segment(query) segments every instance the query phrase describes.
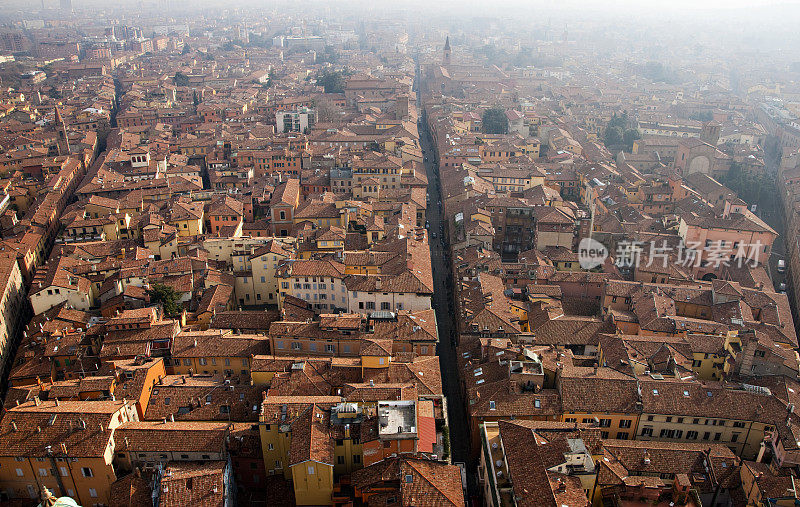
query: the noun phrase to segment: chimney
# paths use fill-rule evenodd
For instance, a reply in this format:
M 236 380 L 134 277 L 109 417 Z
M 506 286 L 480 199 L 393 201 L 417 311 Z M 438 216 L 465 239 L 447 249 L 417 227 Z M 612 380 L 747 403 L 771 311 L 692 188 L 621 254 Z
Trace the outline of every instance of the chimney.
M 370 387 L 374 387 L 374 380 L 372 379 L 370 379 L 369 382 Z
M 170 422 L 175 422 L 174 414 L 170 414 Z
M 18 429 L 17 425 L 15 421 L 13 421 L 11 422 L 12 430 L 16 432 Z
M 39 396 L 34 396 L 33 401 L 34 399 L 35 406 L 39 406 L 41 402 Z
M 761 463 L 765 453 L 766 447 L 765 443 L 763 440 L 760 444 L 760 446 L 759 451 L 755 461 L 758 463 Z
M 61 442 L 60 446 L 61 446 L 62 453 L 66 455 L 67 454 L 67 450 L 66 445 L 64 442 Z
M 56 397 L 54 400 L 55 406 L 59 407 L 59 399 Z
M 650 465 L 651 461 L 649 452 L 646 449 L 644 453 L 643 463 L 646 465 Z

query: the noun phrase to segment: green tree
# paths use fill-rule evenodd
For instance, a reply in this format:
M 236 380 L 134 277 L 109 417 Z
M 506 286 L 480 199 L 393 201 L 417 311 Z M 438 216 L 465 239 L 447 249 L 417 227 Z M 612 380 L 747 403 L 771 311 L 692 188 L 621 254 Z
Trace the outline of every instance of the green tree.
M 639 129 L 633 128 L 629 128 L 624 131 L 623 136 L 623 142 L 628 152 L 632 152 L 633 146 L 634 141 L 640 139 L 641 135 L 638 130 Z
M 749 204 L 760 204 L 762 200 L 770 195 L 774 195 L 775 189 L 775 184 L 770 178 L 764 175 L 757 175 L 744 171 L 740 163 L 733 162 L 728 172 L 719 178 L 720 182 L 735 192 L 742 199 Z
M 689 118 L 693 120 L 698 121 L 705 122 L 713 120 L 713 115 L 712 111 L 699 111 L 690 115 Z
M 624 132 L 622 128 L 618 126 L 608 125 L 604 132 L 604 143 L 608 148 L 621 145 L 624 141 Z
M 606 147 L 610 149 L 616 149 L 627 148 L 627 151 L 631 151 L 633 142 L 640 137 L 637 129 L 633 128 L 629 128 L 629 124 L 627 115 L 624 111 L 621 115 L 614 114 L 604 130 L 603 137 L 603 141 Z
M 173 79 L 175 86 L 188 86 L 189 84 L 189 80 L 187 75 L 180 71 L 177 71 Z
M 508 134 L 509 124 L 508 119 L 503 108 L 495 106 L 483 112 L 482 119 L 482 128 L 484 133 L 491 134 Z
M 315 77 L 318 85 L 323 87 L 325 93 L 343 93 L 345 85 L 345 72 L 338 70 L 325 69 Z
M 167 285 L 155 283 L 151 287 L 147 292 L 150 297 L 151 302 L 160 304 L 165 314 L 171 317 L 178 317 L 182 312 L 182 308 L 180 302 L 180 294 L 173 288 Z
M 320 64 L 323 63 L 329 63 L 334 64 L 339 61 L 339 55 L 334 48 L 330 45 L 326 45 L 323 51 L 317 54 L 316 59 L 316 63 Z

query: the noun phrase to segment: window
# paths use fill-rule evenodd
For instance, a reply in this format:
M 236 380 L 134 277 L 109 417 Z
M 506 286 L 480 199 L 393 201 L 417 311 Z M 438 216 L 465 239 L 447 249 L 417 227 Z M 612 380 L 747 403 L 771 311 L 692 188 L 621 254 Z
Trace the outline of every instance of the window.
M 720 432 L 716 432 L 714 436 L 714 441 L 719 441 L 721 438 L 721 434 Z
M 337 457 L 337 463 L 341 465 L 342 464 L 344 464 L 344 456 L 340 456 L 342 455 L 338 456 Z
M 619 425 L 620 428 L 631 428 L 632 421 L 630 420 L 622 419 L 624 420 L 620 420 Z
M 47 470 L 48 469 L 43 468 L 39 468 L 39 474 L 40 476 L 45 477 L 48 475 Z
M 199 364 L 204 366 L 207 365 L 207 359 L 205 358 L 199 358 Z
M 90 497 L 95 498 L 98 496 L 96 489 L 92 488 L 89 488 L 89 493 Z
M 385 310 L 386 311 L 390 310 L 390 303 L 388 302 L 381 302 L 381 310 Z
M 81 471 L 84 478 L 85 477 L 89 477 L 89 478 L 93 477 L 93 472 L 91 468 L 89 467 L 82 467 Z
M 698 432 L 696 431 L 688 431 L 686 435 L 686 438 L 689 440 L 696 440 L 698 437 Z
M 24 475 L 24 473 L 22 469 L 18 468 L 17 467 L 16 472 L 17 476 L 19 477 L 23 477 Z
M 618 432 L 617 435 L 617 439 L 623 440 L 627 440 L 629 437 L 629 433 L 627 432 Z
M 62 466 L 60 467 L 59 468 L 60 474 L 65 477 L 68 476 L 68 471 L 67 467 Z
M 496 409 L 496 405 L 495 401 L 490 401 L 489 404 L 489 408 L 490 410 L 494 410 Z
M 315 473 L 315 468 L 313 465 L 309 465 L 307 469 L 309 475 L 314 475 Z
M 641 435 L 643 436 L 652 437 L 653 432 L 653 428 L 651 427 L 643 427 Z
M 710 436 L 710 432 L 704 432 L 702 440 L 709 440 Z
M 360 462 L 361 464 L 361 456 L 359 455 L 353 455 L 353 463 L 359 464 Z
M 281 460 L 275 460 L 275 468 L 278 469 L 282 469 L 282 464 Z
M 606 428 L 611 426 L 611 419 L 600 419 L 599 422 L 599 426 L 602 427 L 606 427 Z
M 740 434 L 738 433 L 733 433 L 730 440 L 732 442 L 737 442 Z

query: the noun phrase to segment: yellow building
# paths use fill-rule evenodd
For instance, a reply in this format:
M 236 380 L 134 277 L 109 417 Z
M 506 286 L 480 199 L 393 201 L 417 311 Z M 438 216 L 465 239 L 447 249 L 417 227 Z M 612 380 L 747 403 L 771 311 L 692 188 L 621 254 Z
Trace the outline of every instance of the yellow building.
M 629 440 L 634 438 L 639 419 L 638 412 L 638 404 L 637 379 L 608 367 L 577 367 L 566 363 L 556 381 L 562 397 L 562 408 L 561 421 L 575 423 L 599 423 L 602 438 L 608 438 Z
M 765 438 L 786 416 L 786 407 L 765 388 L 752 387 L 736 389 L 724 387 L 720 384 L 703 384 L 696 382 L 666 380 L 640 380 L 642 411 L 636 432 L 636 440 L 660 440 L 694 442 L 711 442 L 728 446 L 735 454 L 746 459 L 755 458 Z
M 125 422 L 138 420 L 135 403 L 128 401 L 40 401 L 36 399 L 8 409 L 0 422 L 0 489 L 13 498 L 38 499 L 41 486 L 45 486 L 57 496 L 70 496 L 82 505 L 110 504 L 112 483 L 117 479 L 112 463 L 116 444 L 112 436 L 114 429 Z
M 175 227 L 179 236 L 194 236 L 203 234 L 204 208 L 203 204 L 199 202 L 191 202 L 177 201 L 172 204 L 170 211 L 169 224 Z
M 328 428 L 330 421 L 330 413 L 320 407 L 335 405 L 343 400 L 338 396 L 309 396 L 303 397 L 285 396 L 265 397 L 262 405 L 259 426 L 264 463 L 269 475 L 282 475 L 293 482 L 296 505 L 328 505 L 332 503 L 334 463 L 335 456 L 334 447 Z
M 204 331 L 181 332 L 172 340 L 172 365 L 168 365 L 168 373 L 178 375 L 201 374 L 223 374 L 227 376 L 240 375 L 246 377 L 250 376 L 251 360 L 253 355 L 268 353 L 269 347 L 269 337 L 261 335 L 234 335 L 230 331 L 210 330 Z

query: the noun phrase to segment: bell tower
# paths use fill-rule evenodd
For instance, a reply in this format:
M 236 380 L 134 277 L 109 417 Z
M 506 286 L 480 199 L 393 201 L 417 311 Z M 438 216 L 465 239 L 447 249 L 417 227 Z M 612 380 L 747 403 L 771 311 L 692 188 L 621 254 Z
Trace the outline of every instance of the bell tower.
M 443 58 L 442 65 L 445 66 L 449 66 L 451 62 L 451 49 L 449 40 L 449 36 L 447 36 L 443 51 Z

